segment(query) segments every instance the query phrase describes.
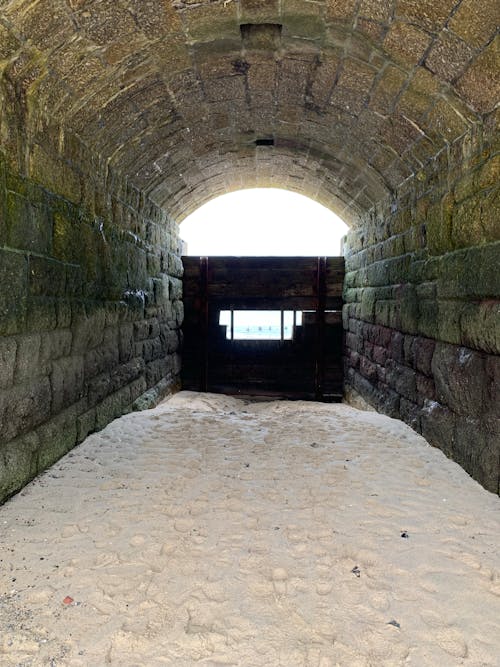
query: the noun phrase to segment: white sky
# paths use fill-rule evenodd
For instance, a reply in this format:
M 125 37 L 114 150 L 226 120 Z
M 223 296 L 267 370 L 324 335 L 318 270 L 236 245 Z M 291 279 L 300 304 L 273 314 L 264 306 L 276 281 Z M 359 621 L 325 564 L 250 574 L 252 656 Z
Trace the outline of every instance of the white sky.
M 187 242 L 187 254 L 197 256 L 216 255 L 255 256 L 263 255 L 278 256 L 340 256 L 340 240 L 347 232 L 348 228 L 342 220 L 331 211 L 311 199 L 293 192 L 271 188 L 242 190 L 221 196 L 202 206 L 180 224 L 180 237 Z

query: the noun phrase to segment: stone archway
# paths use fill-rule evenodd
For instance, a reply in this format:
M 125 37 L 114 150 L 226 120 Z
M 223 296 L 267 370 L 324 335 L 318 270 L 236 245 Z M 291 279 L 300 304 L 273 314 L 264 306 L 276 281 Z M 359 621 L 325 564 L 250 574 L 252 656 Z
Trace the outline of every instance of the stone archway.
M 9 0 L 0 9 L 0 210 L 1 422 L 3 467 L 0 495 L 5 497 L 91 432 L 130 407 L 145 392 L 175 388 L 179 373 L 178 330 L 182 319 L 181 270 L 177 223 L 204 201 L 247 184 L 280 186 L 301 192 L 330 207 L 353 226 L 346 252 L 347 387 L 389 414 L 403 418 L 459 462 L 490 490 L 499 492 L 498 385 L 498 156 L 496 152 L 498 109 L 498 9 L 495 0 L 381 1 L 224 0 L 147 3 L 141 1 Z

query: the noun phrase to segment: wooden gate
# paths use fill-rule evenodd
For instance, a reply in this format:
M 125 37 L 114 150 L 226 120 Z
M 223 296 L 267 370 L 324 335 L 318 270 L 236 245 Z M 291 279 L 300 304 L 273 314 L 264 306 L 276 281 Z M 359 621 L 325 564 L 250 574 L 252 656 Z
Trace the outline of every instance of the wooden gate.
M 258 395 L 331 401 L 340 400 L 342 396 L 342 290 L 344 275 L 344 261 L 342 257 L 299 258 L 293 257 L 183 257 L 184 271 L 184 304 L 183 389 L 232 394 Z

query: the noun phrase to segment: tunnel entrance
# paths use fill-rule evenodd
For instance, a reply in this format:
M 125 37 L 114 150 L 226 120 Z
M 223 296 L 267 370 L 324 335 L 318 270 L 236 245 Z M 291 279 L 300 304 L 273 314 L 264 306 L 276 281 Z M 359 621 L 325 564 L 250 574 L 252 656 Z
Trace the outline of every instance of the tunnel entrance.
M 344 275 L 344 258 L 338 257 L 187 257 L 183 258 L 184 270 L 183 284 L 185 313 L 182 380 L 184 389 L 224 393 L 335 401 L 342 399 L 342 290 Z M 261 324 L 248 325 L 251 312 L 260 314 Z

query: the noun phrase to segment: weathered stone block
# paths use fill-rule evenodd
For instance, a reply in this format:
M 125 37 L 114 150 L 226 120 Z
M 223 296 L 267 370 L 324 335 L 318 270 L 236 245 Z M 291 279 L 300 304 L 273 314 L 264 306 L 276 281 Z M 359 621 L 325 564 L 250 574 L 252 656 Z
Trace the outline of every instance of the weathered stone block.
M 163 354 L 161 338 L 157 338 L 152 340 L 143 341 L 142 343 L 138 344 L 141 348 L 141 352 L 140 354 L 146 363 L 162 356 Z
M 355 369 L 359 368 L 360 358 L 360 357 L 359 353 L 351 350 L 348 353 L 347 357 L 348 363 L 348 367 Z
M 65 292 L 67 267 L 63 263 L 42 257 L 29 256 L 29 293 L 33 296 L 40 296 L 44 297 L 51 296 L 64 296 Z
M 77 436 L 76 411 L 73 407 L 54 417 L 48 422 L 40 427 L 37 432 L 40 442 L 38 452 L 37 471 L 40 472 L 46 469 L 52 465 L 75 446 L 77 442 Z
M 119 331 L 119 341 L 118 345 L 119 349 L 119 358 L 120 362 L 129 361 L 133 357 L 135 345 L 134 340 L 134 325 L 131 323 L 121 324 Z
M 160 335 L 162 343 L 162 346 L 166 354 L 177 351 L 179 347 L 179 340 L 178 331 L 169 329 L 167 325 L 162 325 Z
M 16 339 L 12 338 L 0 338 L 0 389 L 4 389 L 12 386 L 14 379 L 14 374 L 16 358 L 17 344 Z
M 363 340 L 358 336 L 349 332 L 346 335 L 346 343 L 347 347 L 356 352 L 361 353 L 363 349 Z
M 57 302 L 55 298 L 33 297 L 28 297 L 26 313 L 26 331 L 30 332 L 53 331 L 57 326 Z
M 170 370 L 171 372 L 172 364 L 170 357 L 166 359 L 155 360 L 151 362 L 146 365 L 146 377 L 147 387 L 149 388 L 153 386 L 158 383 L 161 379 L 165 377 Z
M 126 412 L 131 406 L 130 387 L 124 387 L 109 396 L 98 405 L 96 411 L 96 428 L 99 430 L 103 428 L 109 423 Z
M 426 376 L 432 376 L 432 360 L 436 344 L 435 340 L 427 338 L 417 337 L 414 341 L 413 351 L 415 368 Z
M 71 327 L 72 322 L 72 308 L 70 300 L 62 300 L 58 299 L 56 303 L 57 327 L 62 329 Z
M 132 409 L 136 410 L 137 400 L 147 392 L 147 384 L 146 379 L 143 375 L 135 380 L 129 385 L 130 389 L 130 400 L 132 404 Z M 161 380 L 159 384 L 163 383 Z M 165 379 L 163 382 L 167 382 Z M 158 387 L 158 385 L 155 386 Z
M 402 397 L 400 401 L 400 405 L 399 409 L 402 420 L 406 423 L 412 428 L 417 431 L 421 431 L 421 412 L 420 408 L 418 404 L 406 399 Z
M 65 408 L 76 402 L 83 396 L 84 378 L 84 366 L 83 357 L 69 357 L 53 361 L 51 377 L 52 395 L 52 413 L 56 414 Z
M 182 261 L 179 257 L 172 253 L 168 253 L 168 272 L 170 276 L 178 278 L 182 278 L 183 274 L 183 266 Z
M 154 304 L 161 305 L 169 299 L 169 279 L 166 274 L 162 274 L 162 276 L 158 279 L 154 279 L 153 281 L 154 289 L 153 287 L 154 300 Z
M 447 406 L 460 415 L 478 416 L 482 414 L 484 410 L 486 397 L 485 393 L 486 379 L 485 356 L 467 348 L 437 342 L 432 362 L 432 370 L 436 386 L 436 391 L 439 402 Z
M 369 106 L 379 113 L 386 114 L 391 110 L 397 95 L 401 90 L 406 79 L 406 74 L 402 69 L 391 66 L 387 66 L 376 85 L 374 92 L 371 97 Z M 397 221 L 401 224 L 401 220 Z
M 41 204 L 33 205 L 28 199 L 13 192 L 7 192 L 6 199 L 6 222 L 8 229 L 8 245 L 13 248 L 44 254 L 49 254 L 51 250 L 52 230 L 52 218 L 49 210 Z
M 65 285 L 65 295 L 69 297 L 81 297 L 83 293 L 83 288 L 84 282 L 83 271 L 81 266 L 66 264 L 65 267 L 65 276 L 66 280 Z
M 37 474 L 37 450 L 39 443 L 38 437 L 36 433 L 31 433 L 4 445 L 0 445 L 0 501 L 4 500 L 19 490 L 31 479 Z
M 433 379 L 417 372 L 416 379 L 417 401 L 419 405 L 423 405 L 425 401 L 433 401 L 436 399 L 436 395 L 435 384 Z
M 386 384 L 379 382 L 377 392 L 376 391 L 377 400 L 376 405 L 378 410 L 387 415 L 393 418 L 400 418 L 400 402 L 401 398 L 399 393 L 393 390 Z
M 105 318 L 105 324 L 106 330 L 109 330 L 117 328 L 123 318 L 124 313 L 123 312 L 125 308 L 125 304 L 118 302 L 114 302 L 112 303 L 106 303 Z
M 478 48 L 487 43 L 495 32 L 495 23 L 498 23 L 498 8 L 495 2 L 485 2 L 482 7 L 482 11 L 478 12 L 477 4 L 472 0 L 465 0 L 458 8 L 457 12 L 452 16 L 449 26 L 452 31 L 457 35 L 461 37 L 474 48 Z
M 431 49 L 429 54 L 426 59 L 426 64 L 430 70 L 436 73 L 444 80 L 451 81 L 461 74 L 465 68 L 467 63 L 473 54 L 473 49 L 465 42 L 449 31 L 443 31 L 440 36 Z
M 426 300 L 419 301 L 418 308 L 419 308 L 418 329 L 418 333 L 430 339 L 436 339 L 438 336 L 438 326 L 439 306 L 436 299 Z
M 71 218 L 71 212 L 69 209 L 63 213 L 58 211 L 54 215 L 53 240 L 53 247 L 54 257 L 64 262 L 78 264 L 87 253 L 91 256 L 95 256 L 92 247 L 82 233 L 83 227 L 77 217 Z M 82 253 L 82 243 L 85 242 L 85 251 Z M 93 272 L 91 272 L 88 277 L 90 278 Z M 87 227 L 85 231 L 89 231 Z
M 442 450 L 450 459 L 453 455 L 455 439 L 455 425 L 457 417 L 451 410 L 435 401 L 429 400 L 424 402 L 424 406 L 421 415 L 421 426 L 422 434 L 427 441 L 432 445 Z
M 148 339 L 150 336 L 150 322 L 147 320 L 140 320 L 142 321 L 135 322 L 133 326 L 134 330 L 134 339 L 137 341 L 142 341 Z
M 391 359 L 399 363 L 403 363 L 404 359 L 404 336 L 401 332 L 397 331 L 393 331 L 391 335 L 391 339 L 389 345 L 389 355 Z
M 97 406 L 103 399 L 111 394 L 113 390 L 111 378 L 109 373 L 103 373 L 91 379 L 88 383 L 88 398 L 89 406 Z
M 454 300 L 438 301 L 438 331 L 437 338 L 443 341 L 459 345 L 462 341 L 460 331 L 461 308 L 462 304 Z
M 270 0 L 264 4 L 259 0 L 241 0 L 241 10 L 243 18 L 248 22 L 257 23 L 278 23 L 280 14 L 279 5 L 279 0 Z
M 500 356 L 496 355 L 486 355 L 486 376 L 485 391 L 486 395 L 485 408 L 485 413 L 490 417 L 500 419 Z
M 73 324 L 73 352 L 77 354 L 84 353 L 102 343 L 105 325 L 105 312 L 104 308 L 99 306 L 95 308 L 80 309 L 79 312 L 74 312 L 75 320 Z
M 410 333 L 417 333 L 418 329 L 418 321 L 419 313 L 418 302 L 415 287 L 412 285 L 409 284 L 401 286 L 398 296 L 401 303 L 400 309 L 401 327 L 402 331 Z
M 367 267 L 367 273 L 366 273 L 368 284 L 373 287 L 378 286 L 383 286 L 389 284 L 390 280 L 389 281 L 388 261 L 379 261 Z
M 483 242 L 496 242 L 500 236 L 500 186 L 482 194 L 480 204 L 481 238 Z
M 69 329 L 59 329 L 52 332 L 44 333 L 41 334 L 40 356 L 40 362 L 46 367 L 47 364 L 53 360 L 69 356 L 71 351 L 72 333 Z
M 326 0 L 326 21 L 345 21 L 350 19 L 354 14 L 357 4 L 355 0 Z
M 181 327 L 183 322 L 184 316 L 184 305 L 182 301 L 179 300 L 172 303 L 172 315 L 173 323 L 168 322 L 171 328 L 176 328 Z
M 415 286 L 416 294 L 418 301 L 425 300 L 430 300 L 437 299 L 437 286 L 435 282 L 425 282 Z
M 438 294 L 439 298 L 461 299 L 475 297 L 484 299 L 491 298 L 497 298 L 500 293 L 500 271 L 498 271 L 498 259 L 500 251 L 500 242 L 457 251 L 449 254 L 442 258 L 438 283 Z
M 412 254 L 406 254 L 406 255 L 388 260 L 387 264 L 388 266 L 388 284 L 398 285 L 399 284 L 404 284 L 407 282 L 410 271 L 410 266 L 414 258 Z
M 373 349 L 373 361 L 381 366 L 385 365 L 387 359 L 388 351 L 385 347 L 375 345 Z
M 111 374 L 112 387 L 115 389 L 119 389 L 119 388 L 129 384 L 143 374 L 145 369 L 145 360 L 141 358 L 139 359 L 134 359 L 115 368 Z
M 374 319 L 377 324 L 393 329 L 401 329 L 401 304 L 391 299 L 389 300 L 377 300 L 375 310 L 374 308 L 375 315 Z
M 403 347 L 403 356 L 405 364 L 410 367 L 414 367 L 414 347 L 416 338 L 412 336 L 404 336 Z
M 85 378 L 89 379 L 100 373 L 109 372 L 119 363 L 119 355 L 118 334 L 117 330 L 107 328 L 104 332 L 102 345 L 86 353 L 84 359 L 84 366 Z
M 40 358 L 41 338 L 40 334 L 24 335 L 18 339 L 15 373 L 14 378 L 16 384 L 21 384 L 32 380 L 40 374 Z
M 387 384 L 399 394 L 404 397 L 414 402 L 417 400 L 416 377 L 415 371 L 390 359 L 386 364 L 386 372 Z
M 89 435 L 95 431 L 96 425 L 96 409 L 92 408 L 77 418 L 77 442 L 82 442 Z
M 475 173 L 475 184 L 478 189 L 483 189 L 494 188 L 500 181 L 500 155 L 497 154 L 488 159 Z
M 361 319 L 368 322 L 373 322 L 375 314 L 376 290 L 372 288 L 365 288 L 362 293 L 361 310 Z
M 466 345 L 473 348 L 496 354 L 500 354 L 500 301 L 493 300 L 463 304 L 460 311 L 460 323 L 461 341 Z
M 470 418 L 457 418 L 455 425 L 455 436 L 453 448 L 453 458 L 458 463 L 475 479 L 481 483 L 486 489 L 496 494 L 500 492 L 499 484 L 500 480 L 500 420 L 493 420 L 487 421 Z
M 26 257 L 22 254 L 0 249 L 0 335 L 7 335 L 20 332 L 24 329 L 26 312 L 28 265 Z
M 172 300 L 178 300 L 182 299 L 183 291 L 183 287 L 182 280 L 174 277 L 169 277 L 168 281 L 169 283 L 169 298 Z
M 7 442 L 18 436 L 31 431 L 50 416 L 51 394 L 51 386 L 48 378 L 45 377 L 37 380 L 32 380 L 27 384 L 15 386 L 7 391 L 0 392 L 0 434 L 1 442 Z
M 374 382 L 378 379 L 377 370 L 377 365 L 369 360 L 363 356 L 360 360 L 359 370 L 362 375 L 369 380 Z
M 387 34 L 384 44 L 384 48 L 396 62 L 400 62 L 407 66 L 413 66 L 419 61 L 430 42 L 430 36 L 425 32 L 412 25 L 398 21 L 391 23 L 391 28 Z
M 374 344 L 378 345 L 384 348 L 388 348 L 390 344 L 393 332 L 390 328 L 386 327 L 377 326 L 373 328 L 373 339 Z
M 161 272 L 161 257 L 153 253 L 148 253 L 146 256 L 146 266 L 148 274 L 152 276 L 158 276 Z
M 411 0 L 399 0 L 396 11 L 398 16 L 406 18 L 411 23 L 418 25 L 431 32 L 438 32 L 443 26 L 448 18 L 450 12 L 455 5 L 454 0 L 443 0 L 437 3 L 432 0 L 422 0 L 418 4 Z

